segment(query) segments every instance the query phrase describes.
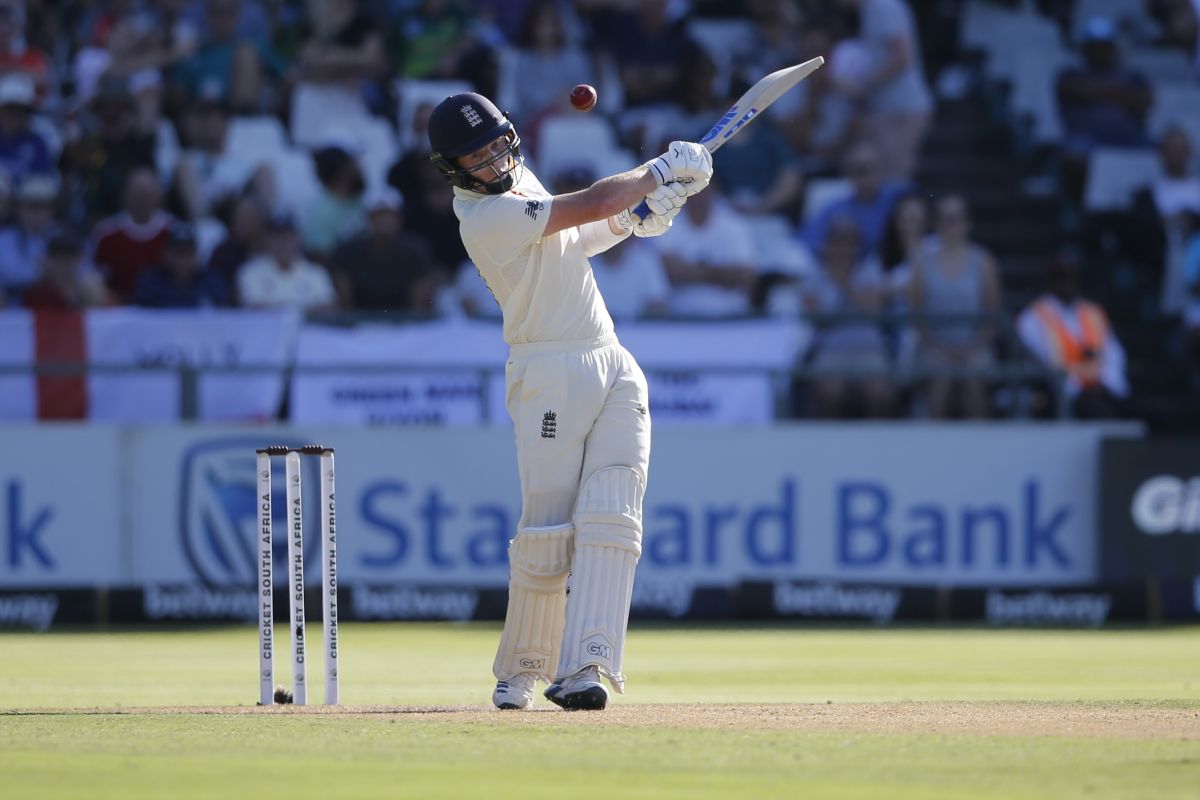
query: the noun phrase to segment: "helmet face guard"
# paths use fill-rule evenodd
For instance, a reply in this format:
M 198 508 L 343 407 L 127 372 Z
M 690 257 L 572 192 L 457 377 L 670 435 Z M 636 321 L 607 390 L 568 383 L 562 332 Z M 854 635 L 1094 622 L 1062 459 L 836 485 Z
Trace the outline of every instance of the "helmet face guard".
M 480 147 L 462 154 L 446 155 L 436 152 L 431 154 L 430 158 L 449 183 L 456 187 L 485 194 L 501 194 L 510 190 L 516 183 L 519 169 L 523 167 L 524 160 L 520 150 L 521 139 L 509 121 L 498 138 L 503 137 L 506 141 L 506 147 L 491 157 L 473 166 L 469 170 L 462 167 L 458 162 L 458 158 L 489 144 L 489 141 Z M 489 169 L 495 177 L 489 180 L 481 180 L 471 173 Z M 510 157 L 512 165 L 505 169 L 504 165 Z

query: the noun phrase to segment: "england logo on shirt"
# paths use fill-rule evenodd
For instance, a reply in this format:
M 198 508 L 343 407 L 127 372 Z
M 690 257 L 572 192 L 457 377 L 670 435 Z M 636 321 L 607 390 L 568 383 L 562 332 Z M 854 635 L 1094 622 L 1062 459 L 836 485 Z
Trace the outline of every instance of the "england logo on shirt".
M 544 208 L 544 203 L 534 200 L 529 200 L 526 204 L 525 214 L 536 221 L 538 212 Z

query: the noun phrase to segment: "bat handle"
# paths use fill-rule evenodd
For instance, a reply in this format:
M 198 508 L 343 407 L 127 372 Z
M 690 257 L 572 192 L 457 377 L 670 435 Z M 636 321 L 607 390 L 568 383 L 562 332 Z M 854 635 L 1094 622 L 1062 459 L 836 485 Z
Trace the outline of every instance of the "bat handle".
M 647 219 L 652 213 L 646 201 L 642 200 L 638 205 L 631 210 L 631 214 L 639 221 Z

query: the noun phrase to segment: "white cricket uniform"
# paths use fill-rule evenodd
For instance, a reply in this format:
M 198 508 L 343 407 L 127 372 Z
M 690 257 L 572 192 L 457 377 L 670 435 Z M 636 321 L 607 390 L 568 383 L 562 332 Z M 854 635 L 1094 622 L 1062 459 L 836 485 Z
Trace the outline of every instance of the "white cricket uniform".
M 504 338 L 511 348 L 506 368 L 507 408 L 513 420 L 522 493 L 522 515 L 518 530 L 570 523 L 580 486 L 599 469 L 625 465 L 646 480 L 650 448 L 649 402 L 645 377 L 633 357 L 620 345 L 587 259 L 616 242 L 612 234 L 598 233 L 605 220 L 543 236 L 553 199 L 527 167 L 517 167 L 520 177 L 510 192 L 490 196 L 454 187 L 454 206 L 465 248 L 502 309 Z

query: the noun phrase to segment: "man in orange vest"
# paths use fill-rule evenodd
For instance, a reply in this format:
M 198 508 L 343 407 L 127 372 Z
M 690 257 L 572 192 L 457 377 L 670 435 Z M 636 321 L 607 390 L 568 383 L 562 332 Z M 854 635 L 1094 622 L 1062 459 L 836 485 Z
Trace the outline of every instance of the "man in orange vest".
M 1025 346 L 1042 362 L 1064 374 L 1064 389 L 1074 417 L 1085 419 L 1098 419 L 1124 416 L 1129 389 L 1125 374 L 1125 353 L 1101 307 L 1079 297 L 1079 265 L 1071 255 L 1063 254 L 1053 259 L 1046 267 L 1047 292 L 1030 304 L 1017 319 L 1017 332 Z

